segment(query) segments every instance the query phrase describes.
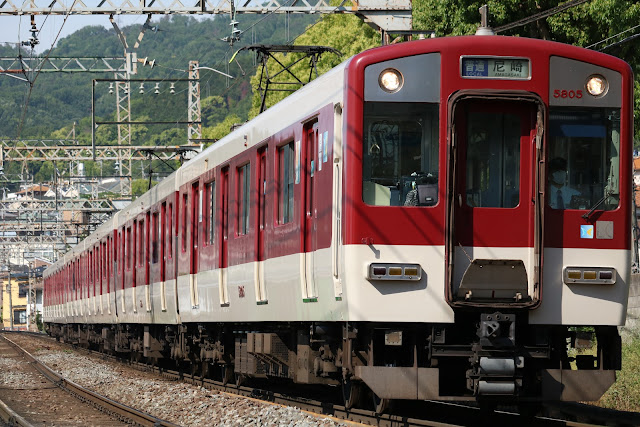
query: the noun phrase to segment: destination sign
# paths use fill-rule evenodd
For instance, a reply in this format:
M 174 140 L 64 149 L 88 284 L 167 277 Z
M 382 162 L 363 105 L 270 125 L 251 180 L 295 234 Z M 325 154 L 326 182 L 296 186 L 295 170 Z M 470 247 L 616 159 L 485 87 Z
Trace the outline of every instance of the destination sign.
M 462 77 L 473 78 L 506 79 L 530 79 L 530 64 L 529 59 L 523 58 L 507 58 L 493 57 L 489 58 L 477 57 L 462 57 L 461 72 Z

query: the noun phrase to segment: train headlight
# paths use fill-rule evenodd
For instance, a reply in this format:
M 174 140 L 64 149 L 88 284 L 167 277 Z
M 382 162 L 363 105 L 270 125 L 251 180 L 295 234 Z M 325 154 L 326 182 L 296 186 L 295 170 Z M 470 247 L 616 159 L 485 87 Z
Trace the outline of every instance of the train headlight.
M 403 84 L 403 76 L 399 71 L 395 69 L 390 68 L 382 71 L 379 76 L 379 85 L 384 92 L 392 93 L 396 93 L 402 88 Z
M 616 268 L 594 267 L 565 267 L 563 274 L 563 279 L 565 284 L 615 284 L 617 276 Z
M 421 280 L 421 274 L 422 270 L 419 264 L 374 263 L 373 263 L 368 266 L 367 277 L 370 280 L 394 280 L 417 281 Z
M 599 75 L 591 75 L 587 81 L 586 86 L 587 91 L 594 97 L 598 97 L 606 94 L 608 87 L 608 82 L 603 76 Z

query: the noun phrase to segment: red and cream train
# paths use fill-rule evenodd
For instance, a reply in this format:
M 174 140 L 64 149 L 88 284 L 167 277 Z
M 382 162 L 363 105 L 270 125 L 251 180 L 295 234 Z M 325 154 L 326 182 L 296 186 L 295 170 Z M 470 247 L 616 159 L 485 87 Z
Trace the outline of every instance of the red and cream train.
M 631 218 L 632 74 L 622 60 L 588 50 L 547 41 L 493 36 L 472 36 L 422 40 L 377 48 L 356 55 L 217 142 L 117 214 L 45 272 L 45 322 L 49 333 L 83 345 L 154 359 L 174 359 L 225 381 L 275 377 L 295 383 L 341 385 L 348 406 L 362 405 L 364 395 L 373 396 L 379 410 L 394 399 L 593 400 L 611 385 L 621 364 L 621 346 L 617 328 L 625 322 L 631 259 Z M 595 334 L 596 354 L 572 357 L 569 348 L 578 329 Z

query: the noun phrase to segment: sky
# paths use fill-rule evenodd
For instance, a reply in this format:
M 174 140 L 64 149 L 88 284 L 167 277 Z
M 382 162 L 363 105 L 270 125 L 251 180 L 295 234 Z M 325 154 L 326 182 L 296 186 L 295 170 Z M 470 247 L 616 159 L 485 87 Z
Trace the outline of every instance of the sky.
M 38 37 L 40 42 L 35 49 L 36 53 L 41 53 L 46 50 L 51 48 L 61 28 L 62 30 L 58 39 L 61 39 L 86 26 L 93 25 L 100 25 L 108 29 L 113 28 L 108 15 L 85 16 L 77 15 L 72 15 L 68 17 L 65 24 L 63 16 L 52 15 L 47 17 L 40 15 L 35 18 L 36 27 L 40 30 Z M 31 25 L 29 16 L 0 16 L 0 43 L 16 43 L 29 40 L 31 36 Z M 137 24 L 142 25 L 146 19 L 146 15 L 130 15 L 116 17 L 116 22 L 120 28 L 130 25 Z M 114 35 L 114 43 L 119 43 L 119 41 Z M 55 56 L 55 49 L 52 55 Z

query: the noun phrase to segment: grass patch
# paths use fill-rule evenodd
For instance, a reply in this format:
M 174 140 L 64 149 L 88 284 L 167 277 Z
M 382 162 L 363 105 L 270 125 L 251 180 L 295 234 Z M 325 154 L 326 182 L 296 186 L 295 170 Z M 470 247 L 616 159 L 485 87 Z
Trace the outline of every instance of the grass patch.
M 617 379 L 613 386 L 607 391 L 599 401 L 595 403 L 598 406 L 612 409 L 635 412 L 640 412 L 640 335 L 635 335 L 622 346 L 622 370 L 617 373 Z

